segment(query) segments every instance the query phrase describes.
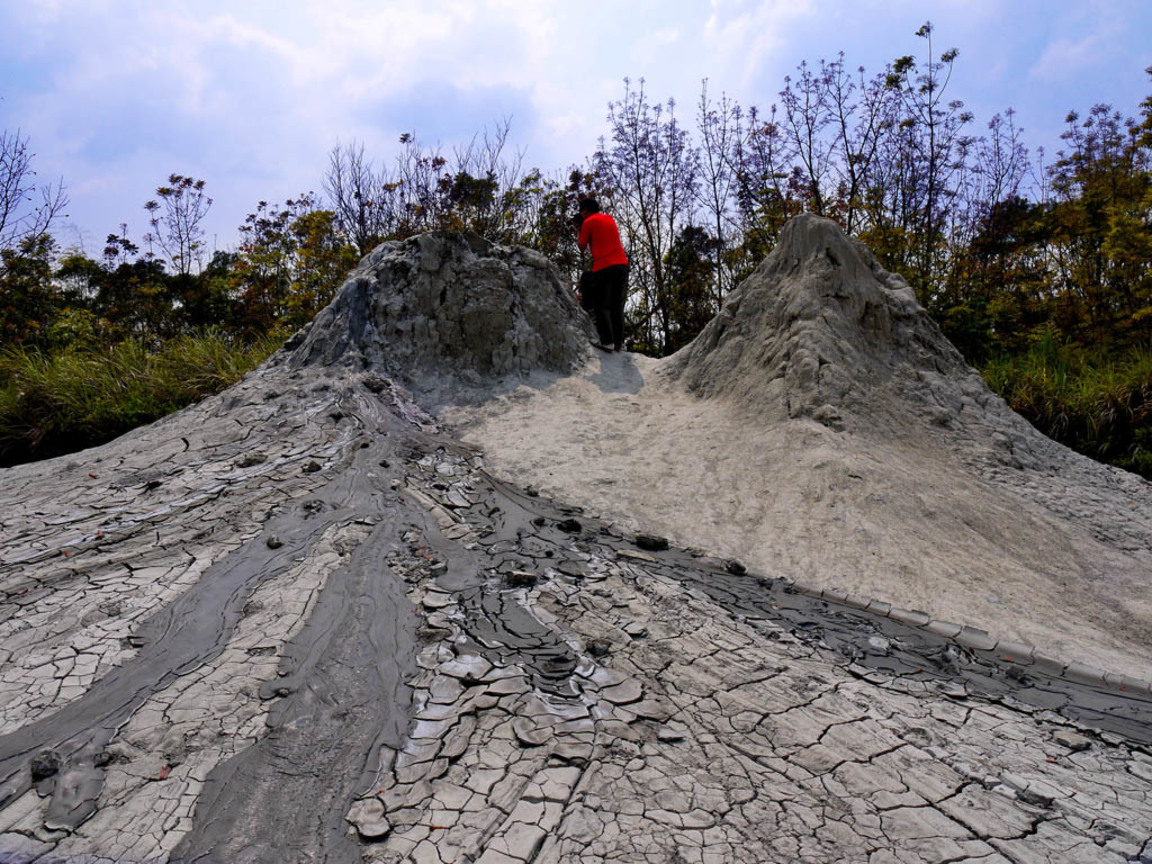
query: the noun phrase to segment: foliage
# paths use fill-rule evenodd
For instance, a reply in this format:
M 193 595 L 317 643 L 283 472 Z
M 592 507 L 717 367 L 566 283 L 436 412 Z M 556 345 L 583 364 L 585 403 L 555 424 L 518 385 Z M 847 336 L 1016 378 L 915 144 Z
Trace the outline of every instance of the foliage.
M 15 344 L 43 344 L 46 338 L 46 327 L 54 316 L 58 304 L 50 285 L 51 266 L 56 247 L 54 240 L 47 233 L 25 236 L 15 249 L 7 248 L 0 250 L 0 345 Z
M 1152 479 L 1152 344 L 1132 347 L 1116 358 L 1098 349 L 1090 350 L 1068 343 L 1060 343 L 1053 327 L 1042 331 L 1028 350 L 1022 354 L 997 356 L 983 371 L 991 387 L 1009 402 L 1012 408 L 1050 437 L 1086 455 L 1122 467 Z
M 608 106 L 609 140 L 602 139 L 591 161 L 598 179 L 610 190 L 610 198 L 604 203 L 613 213 L 619 225 L 631 261 L 630 290 L 636 293 L 631 324 L 633 342 L 655 353 L 668 354 L 672 349 L 676 322 L 672 319 L 672 285 L 666 265 L 679 231 L 689 222 L 698 187 L 698 152 L 676 117 L 674 99 L 664 104 L 650 104 L 642 81 L 635 91 L 626 78 L 624 98 Z
M 229 263 L 227 274 L 237 300 L 240 329 L 249 334 L 263 333 L 278 325 L 296 329 L 305 324 L 331 300 L 337 287 L 358 259 L 355 249 L 342 240 L 335 226 L 337 217 L 333 211 L 319 209 L 314 195 L 307 193 L 285 202 L 283 207 L 260 201 L 255 212 L 248 215 L 240 229 L 243 240 L 238 254 Z
M 283 341 L 271 335 L 248 345 L 217 331 L 179 336 L 154 353 L 137 340 L 127 340 L 111 347 L 72 347 L 52 354 L 12 345 L 0 353 L 0 464 L 7 465 L 93 446 L 224 389 L 261 362 Z
M 156 188 L 157 199 L 150 200 L 143 205 L 149 216 L 149 223 L 152 229 L 144 238 L 150 249 L 158 245 L 178 275 L 187 275 L 192 271 L 193 265 L 199 266 L 203 252 L 203 230 L 200 225 L 214 202 L 205 194 L 205 181 L 173 173 L 168 179 L 168 184 Z

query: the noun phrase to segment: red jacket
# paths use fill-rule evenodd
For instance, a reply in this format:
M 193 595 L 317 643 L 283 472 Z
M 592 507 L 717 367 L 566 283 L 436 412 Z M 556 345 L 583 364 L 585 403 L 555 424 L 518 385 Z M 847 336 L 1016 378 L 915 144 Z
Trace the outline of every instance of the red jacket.
M 594 213 L 586 217 L 583 221 L 578 239 L 578 246 L 583 252 L 590 244 L 593 258 L 593 272 L 615 265 L 628 265 L 628 260 L 622 245 L 618 228 L 614 219 L 606 213 Z

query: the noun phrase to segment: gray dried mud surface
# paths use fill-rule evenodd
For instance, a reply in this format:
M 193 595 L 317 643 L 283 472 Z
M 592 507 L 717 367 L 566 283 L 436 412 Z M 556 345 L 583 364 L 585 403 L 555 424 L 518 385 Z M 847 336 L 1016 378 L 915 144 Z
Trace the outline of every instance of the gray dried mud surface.
M 223 394 L 96 450 L 0 472 L 0 862 L 485 862 L 1126 862 L 1152 860 L 1152 695 L 1135 680 L 1097 675 L 969 628 L 955 632 L 880 602 L 821 592 L 773 573 L 619 530 L 572 505 L 493 477 L 484 454 L 466 446 L 418 405 L 479 400 L 526 382 L 542 391 L 582 368 L 588 326 L 550 268 L 530 254 L 443 234 L 382 247 L 360 265 L 333 306 L 263 368 Z

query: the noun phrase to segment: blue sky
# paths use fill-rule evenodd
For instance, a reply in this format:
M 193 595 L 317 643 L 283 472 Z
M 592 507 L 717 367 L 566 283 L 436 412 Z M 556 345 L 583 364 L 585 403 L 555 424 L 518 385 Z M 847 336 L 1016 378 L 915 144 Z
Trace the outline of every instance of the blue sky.
M 98 256 L 105 235 L 124 222 L 137 240 L 147 230 L 143 204 L 171 172 L 203 178 L 214 201 L 208 239 L 222 249 L 235 247 L 238 226 L 259 200 L 282 201 L 304 190 L 319 190 L 328 152 L 339 141 L 359 140 L 378 161 L 394 158 L 400 133 L 410 131 L 447 149 L 465 143 L 488 122 L 511 118 L 511 145 L 524 152 L 524 162 L 550 172 L 584 160 L 604 132 L 607 103 L 623 95 L 623 78 L 646 78 L 646 91 L 654 100 L 677 99 L 687 120 L 706 77 L 712 94 L 726 93 L 745 105 L 769 106 L 797 63 L 844 54 L 848 64 L 876 72 L 898 55 L 921 55 L 925 43 L 913 34 L 928 19 L 936 25 L 935 47 L 961 51 L 949 92 L 974 112 L 980 127 L 996 112 L 1014 107 L 1027 144 L 1055 152 L 1066 112 L 1104 101 L 1130 115 L 1152 90 L 1152 3 L 1145 0 L 701 0 L 430 0 L 406 2 L 259 0 L 235 4 L 213 0 L 33 0 L 0 4 L 0 128 L 30 137 L 41 177 L 63 177 L 73 201 L 59 239 Z

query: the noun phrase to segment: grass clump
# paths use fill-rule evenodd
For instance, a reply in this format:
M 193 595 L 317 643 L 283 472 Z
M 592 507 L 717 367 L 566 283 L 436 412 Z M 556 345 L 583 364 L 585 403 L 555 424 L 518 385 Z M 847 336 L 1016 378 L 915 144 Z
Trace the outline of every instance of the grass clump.
M 1091 350 L 1072 344 L 1060 344 L 1051 332 L 1043 331 L 1024 354 L 994 358 L 982 370 L 988 385 L 1043 433 L 1085 455 L 1152 479 L 1152 346 L 1132 348 L 1115 357 L 1102 350 Z
M 0 465 L 7 466 L 94 446 L 225 389 L 263 361 L 283 342 L 282 334 L 267 336 L 249 343 L 215 331 L 178 337 L 149 352 L 139 341 L 128 340 L 109 347 L 69 347 L 49 354 L 12 346 L 0 353 Z

